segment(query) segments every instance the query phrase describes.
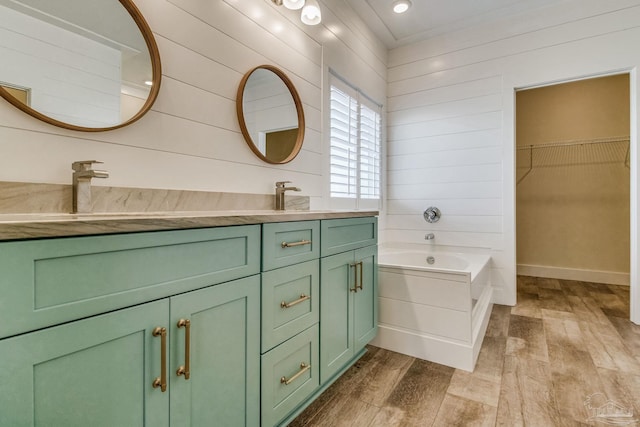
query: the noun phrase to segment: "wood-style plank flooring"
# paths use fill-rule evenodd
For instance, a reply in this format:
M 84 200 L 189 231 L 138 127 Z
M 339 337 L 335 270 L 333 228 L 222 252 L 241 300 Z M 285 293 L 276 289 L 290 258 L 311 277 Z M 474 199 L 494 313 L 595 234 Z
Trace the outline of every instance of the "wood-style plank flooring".
M 291 423 L 292 427 L 313 426 L 514 426 L 553 427 L 557 426 L 614 425 L 592 419 L 584 401 L 590 396 L 593 407 L 599 406 L 609 399 L 634 412 L 627 425 L 640 426 L 640 327 L 629 322 L 629 287 L 521 276 L 518 280 L 518 304 L 514 307 L 494 305 L 490 321 L 475 370 L 470 373 L 374 347 Z

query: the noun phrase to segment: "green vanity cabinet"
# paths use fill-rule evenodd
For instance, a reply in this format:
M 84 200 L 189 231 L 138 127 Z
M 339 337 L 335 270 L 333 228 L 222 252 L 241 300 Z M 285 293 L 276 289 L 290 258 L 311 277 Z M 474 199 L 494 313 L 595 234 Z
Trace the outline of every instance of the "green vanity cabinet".
M 377 217 L 356 217 L 175 230 L 4 241 L 0 245 L 0 426 L 25 427 L 201 426 L 248 427 L 286 425 L 312 402 L 364 353 L 364 347 L 377 332 Z
M 262 321 L 261 412 L 262 427 L 286 426 L 364 354 L 366 345 L 377 332 L 377 218 L 373 216 L 319 220 L 319 238 L 313 222 L 281 223 L 274 227 L 263 226 Z M 278 241 L 300 242 L 311 240 L 313 244 L 297 245 L 299 253 L 280 251 Z M 273 266 L 273 258 L 280 259 L 278 266 L 288 263 L 292 265 L 265 271 Z M 314 255 L 313 245 L 320 248 L 315 260 L 307 260 Z M 319 286 L 315 285 L 317 274 L 319 264 Z M 283 239 L 288 233 L 292 233 L 290 240 Z
M 171 298 L 171 320 L 169 384 L 170 404 L 170 426 L 218 426 L 239 427 L 260 426 L 260 275 L 249 277 L 176 296 Z M 187 328 L 182 325 L 189 320 L 189 339 L 190 343 L 189 360 L 186 359 Z M 186 368 L 189 361 L 189 380 L 177 373 L 180 367 Z
M 0 338 L 6 337 L 162 298 L 255 274 L 260 273 L 260 225 L 239 226 L 138 233 L 0 242 Z
M 332 253 L 340 248 L 356 248 L 321 258 L 320 345 L 321 352 L 320 357 L 321 363 L 320 374 L 322 383 L 329 381 L 360 353 L 366 344 L 374 338 L 377 332 L 377 246 L 369 243 L 377 241 L 377 225 L 375 217 L 341 220 L 323 221 L 322 248 L 329 248 L 328 253 Z
M 211 426 L 260 426 L 260 224 L 228 227 L 4 242 L 0 242 L 0 292 L 0 367 L 0 426 Z M 181 366 L 190 376 L 177 374 Z M 153 387 L 157 378 L 161 386 Z
M 145 426 L 169 426 L 169 393 L 152 387 L 153 380 L 161 374 L 161 338 L 151 335 L 155 327 L 168 327 L 169 301 L 165 299 L 147 304 L 61 325 L 0 341 L 0 425 L 13 427 L 50 426 L 80 427 Z
M 259 276 L 255 275 L 169 298 L 37 331 L 0 341 L 0 426 L 23 426 L 108 427 L 119 426 L 210 426 L 214 419 L 217 426 L 259 426 L 260 361 L 259 348 Z M 180 319 L 190 320 L 189 379 L 177 374 L 178 368 L 186 365 L 186 328 L 177 326 Z M 154 333 L 155 328 L 165 328 L 165 337 Z M 157 377 L 161 386 L 153 387 Z M 166 388 L 162 391 L 163 372 Z M 163 339 L 165 348 L 164 359 L 162 353 Z
M 262 305 L 261 410 L 262 427 L 278 425 L 283 419 L 306 402 L 320 386 L 319 365 L 319 330 L 318 326 L 320 297 L 319 283 L 320 221 L 297 221 L 263 225 L 262 280 Z

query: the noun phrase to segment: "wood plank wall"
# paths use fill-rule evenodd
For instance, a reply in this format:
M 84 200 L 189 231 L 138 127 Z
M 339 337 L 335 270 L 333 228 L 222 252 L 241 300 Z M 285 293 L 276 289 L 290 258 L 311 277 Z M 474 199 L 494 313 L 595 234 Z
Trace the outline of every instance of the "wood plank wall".
M 388 86 L 388 164 L 387 209 L 385 240 L 426 245 L 425 232 L 433 232 L 436 237 L 433 244 L 457 249 L 482 248 L 490 250 L 493 258 L 493 280 L 496 287 L 496 303 L 515 303 L 514 104 L 514 89 L 596 75 L 631 71 L 640 64 L 640 2 L 636 0 L 580 1 L 571 0 L 486 25 L 463 30 L 393 49 L 389 53 Z M 428 224 L 422 218 L 422 211 L 430 206 L 438 206 L 442 212 L 442 219 L 436 224 Z M 632 87 L 637 92 L 637 78 L 634 71 Z M 635 117 L 632 123 L 637 121 L 639 110 L 631 108 Z M 638 186 L 632 186 L 637 201 Z M 636 149 L 633 160 L 639 161 Z
M 271 194 L 275 181 L 288 179 L 303 190 L 301 194 L 311 196 L 312 208 L 324 208 L 325 144 L 323 133 L 323 76 L 327 67 L 337 68 L 349 79 L 356 81 L 383 103 L 386 90 L 386 50 L 342 0 L 328 0 L 321 3 L 323 24 L 309 28 L 300 22 L 299 13 L 275 6 L 267 0 L 135 0 L 154 33 L 162 57 L 163 79 L 159 96 L 151 111 L 139 121 L 123 129 L 98 133 L 73 132 L 51 126 L 28 116 L 0 99 L 0 181 L 42 182 L 63 184 L 71 181 L 71 161 L 96 158 L 105 162 L 104 168 L 110 171 L 110 179 L 98 181 L 96 185 L 179 189 Z M 245 144 L 237 123 L 235 108 L 236 89 L 244 73 L 259 64 L 274 64 L 288 74 L 300 93 L 306 116 L 306 136 L 302 151 L 292 163 L 280 166 L 269 165 L 256 158 Z

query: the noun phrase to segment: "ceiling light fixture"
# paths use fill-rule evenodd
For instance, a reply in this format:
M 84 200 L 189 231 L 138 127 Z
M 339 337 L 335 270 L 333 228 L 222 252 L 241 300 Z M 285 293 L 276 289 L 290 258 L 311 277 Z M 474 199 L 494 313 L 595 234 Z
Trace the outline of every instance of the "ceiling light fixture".
M 291 10 L 298 10 L 302 8 L 305 4 L 305 0 L 283 0 L 283 5 L 287 8 Z
M 321 11 L 317 0 L 271 0 L 275 5 L 279 6 L 284 5 L 287 9 L 294 10 L 298 10 L 302 9 L 300 18 L 303 23 L 307 25 L 318 25 L 321 21 Z
M 302 22 L 308 25 L 318 25 L 321 21 L 321 11 L 317 0 L 308 0 L 302 9 L 301 18 Z
M 406 12 L 411 6 L 412 4 L 410 0 L 398 0 L 393 3 L 393 11 L 398 14 Z

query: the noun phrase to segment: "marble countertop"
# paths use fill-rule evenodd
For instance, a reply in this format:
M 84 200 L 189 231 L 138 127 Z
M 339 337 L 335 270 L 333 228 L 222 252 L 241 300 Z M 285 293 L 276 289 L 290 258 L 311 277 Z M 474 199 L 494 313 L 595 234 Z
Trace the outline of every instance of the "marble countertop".
M 379 211 L 341 211 L 337 210 L 311 211 L 290 210 L 286 211 L 266 210 L 262 211 L 195 211 L 181 212 L 177 211 L 155 212 L 127 212 L 76 214 L 45 213 L 23 214 L 0 214 L 0 240 L 14 240 L 38 238 L 108 234 L 148 231 L 170 230 L 278 222 L 377 216 Z

